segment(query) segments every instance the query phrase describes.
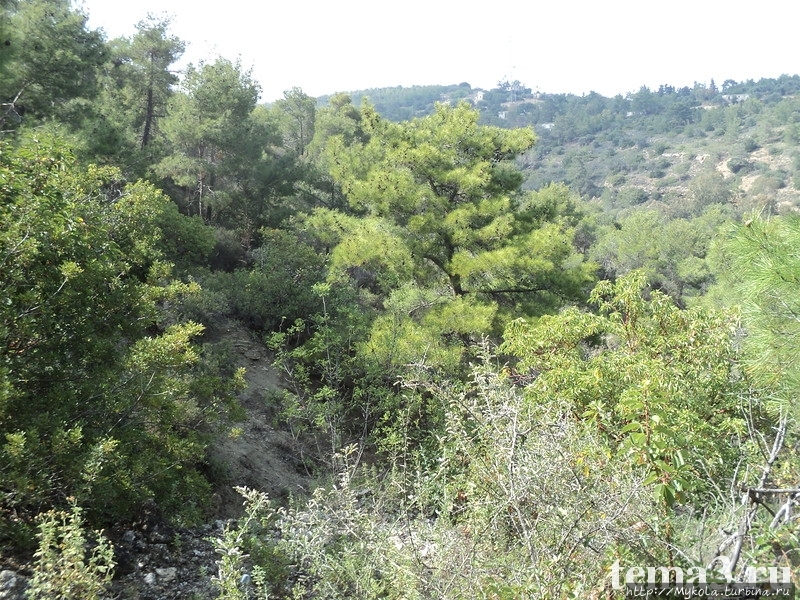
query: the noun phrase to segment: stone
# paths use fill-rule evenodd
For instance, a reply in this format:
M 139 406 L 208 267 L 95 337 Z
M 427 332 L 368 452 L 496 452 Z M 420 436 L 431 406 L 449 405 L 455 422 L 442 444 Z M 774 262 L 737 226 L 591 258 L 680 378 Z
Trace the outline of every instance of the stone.
M 166 544 L 171 542 L 174 538 L 174 531 L 168 526 L 160 523 L 153 526 L 149 533 L 149 541 L 153 544 Z
M 167 583 L 175 581 L 177 578 L 177 569 L 174 567 L 170 567 L 166 568 L 156 568 L 155 571 L 157 576 L 160 583 Z
M 150 586 L 155 585 L 157 581 L 156 574 L 152 572 L 149 572 L 151 573 L 147 573 L 144 577 L 144 580 L 145 584 L 150 585 Z
M 115 546 L 114 551 L 114 557 L 116 562 L 115 573 L 117 575 L 126 575 L 132 573 L 136 570 L 137 564 L 135 555 L 125 546 Z
M 136 538 L 135 532 L 131 530 L 127 530 L 121 537 L 121 541 L 128 545 L 132 545 Z
M 6 590 L 11 588 L 16 587 L 18 578 L 17 574 L 15 572 L 8 570 L 0 571 L 0 590 Z
M 170 559 L 170 554 L 169 549 L 167 545 L 162 543 L 160 544 L 154 544 L 149 545 L 148 552 L 151 559 L 155 559 L 155 561 L 166 561 Z
M 26 585 L 26 579 L 22 576 L 10 570 L 2 570 L 0 573 L 0 600 L 23 600 L 24 596 L 24 592 Z

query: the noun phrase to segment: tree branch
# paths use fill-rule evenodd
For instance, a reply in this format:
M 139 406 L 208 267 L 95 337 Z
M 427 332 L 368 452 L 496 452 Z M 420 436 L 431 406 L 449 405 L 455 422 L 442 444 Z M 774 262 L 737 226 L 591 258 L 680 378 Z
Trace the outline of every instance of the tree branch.
M 742 497 L 742 504 L 750 504 L 741 519 L 736 536 L 735 546 L 728 567 L 730 575 L 734 572 L 740 557 L 746 535 L 749 533 L 753 520 L 758 509 L 759 503 L 757 497 L 753 495 L 752 488 Z M 764 467 L 761 476 L 758 487 L 753 489 L 763 489 L 772 467 L 778 456 L 783 446 L 787 425 L 787 419 L 784 415 L 780 420 L 770 454 Z
M 495 295 L 519 293 L 536 293 L 548 291 L 548 287 L 532 287 L 530 288 L 522 287 L 516 288 L 494 289 L 488 289 L 465 290 L 464 293 L 482 293 L 491 295 Z

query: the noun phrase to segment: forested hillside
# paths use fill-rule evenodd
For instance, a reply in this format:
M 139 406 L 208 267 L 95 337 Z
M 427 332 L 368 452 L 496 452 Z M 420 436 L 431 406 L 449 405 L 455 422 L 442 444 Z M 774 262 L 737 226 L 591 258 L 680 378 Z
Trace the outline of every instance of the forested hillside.
M 131 38 L 108 39 L 66 0 L 0 2 L 0 597 L 21 598 L 583 598 L 625 597 L 619 577 L 653 568 L 745 582 L 774 572 L 798 584 L 798 427 L 800 239 L 800 77 L 648 88 L 610 98 L 535 92 L 518 81 L 479 91 L 467 83 L 339 93 L 318 100 L 293 87 L 275 104 L 259 103 L 260 85 L 240 63 L 221 57 L 175 70 L 186 44 L 171 33 L 169 21 L 150 17 Z M 286 476 L 265 483 L 267 469 L 252 462 L 286 456 Z M 231 502 L 230 478 L 249 464 L 254 472 Z M 214 568 L 196 566 L 206 551 L 193 541 L 212 537 Z M 145 550 L 166 567 L 147 571 Z M 228 464 L 246 446 L 253 454 Z

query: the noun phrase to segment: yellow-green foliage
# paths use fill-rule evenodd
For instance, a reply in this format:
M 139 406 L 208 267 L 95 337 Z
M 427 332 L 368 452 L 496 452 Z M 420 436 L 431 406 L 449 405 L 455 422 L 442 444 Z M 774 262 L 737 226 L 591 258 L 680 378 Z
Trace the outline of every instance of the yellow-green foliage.
M 427 290 L 421 289 L 412 284 L 396 290 L 385 303 L 386 312 L 378 316 L 373 323 L 369 338 L 359 352 L 370 361 L 375 361 L 389 372 L 399 372 L 418 362 L 434 366 L 451 372 L 459 366 L 463 350 L 463 338 L 479 337 L 491 328 L 497 306 L 492 303 L 478 302 L 472 297 L 453 297 L 445 291 Z
M 367 216 L 358 218 L 321 210 L 305 220 L 305 228 L 332 250 L 331 273 L 339 277 L 356 269 L 375 278 L 374 287 L 388 312 L 377 320 L 369 351 L 376 353 L 385 342 L 395 347 L 381 351 L 410 358 L 405 349 L 417 348 L 417 360 L 424 354 L 430 360 L 448 346 L 447 355 L 456 350 L 450 335 L 473 340 L 502 328 L 496 317 L 514 311 L 529 314 L 550 310 L 566 297 L 576 297 L 591 278 L 591 265 L 585 265 L 572 245 L 570 192 L 563 186 L 552 186 L 533 194 L 524 194 L 518 189 L 523 179 L 510 160 L 533 144 L 535 137 L 530 129 L 509 130 L 478 125 L 478 113 L 464 104 L 454 107 L 438 105 L 433 115 L 398 124 L 383 120 L 368 106 L 362 109 L 361 121 L 370 137 L 367 141 L 330 137 L 328 148 L 330 171 L 354 208 Z M 394 294 L 412 288 L 432 291 L 437 300 L 402 311 Z
M 96 530 L 87 536 L 81 509 L 73 503 L 69 513 L 52 511 L 40 515 L 37 537 L 38 548 L 34 555 L 33 575 L 24 596 L 29 600 L 82 600 L 102 597 L 111 582 L 115 565 L 112 543 Z
M 743 322 L 749 333 L 744 343 L 750 358 L 749 368 L 761 383 L 779 389 L 781 398 L 794 398 L 800 383 L 800 356 L 797 351 L 797 341 L 800 336 L 800 327 L 797 289 L 800 282 L 800 262 L 797 255 L 800 244 L 800 220 L 794 214 L 767 219 L 758 217 L 749 218 L 744 225 L 730 225 L 718 241 L 714 258 L 721 281 L 717 294 L 730 303 L 738 304 L 743 311 Z
M 517 367 L 522 376 L 536 375 L 525 391 L 534 403 L 558 401 L 576 418 L 592 423 L 610 442 L 615 451 L 645 468 L 658 496 L 667 503 L 702 500 L 702 494 L 721 479 L 730 478 L 748 437 L 746 423 L 740 408 L 740 385 L 731 366 L 734 355 L 733 337 L 737 326 L 733 316 L 700 309 L 681 310 L 661 292 L 651 291 L 648 299 L 644 297 L 645 276 L 637 271 L 615 282 L 600 282 L 590 297 L 601 313 L 596 315 L 569 309 L 558 315 L 543 317 L 533 323 L 514 321 L 507 329 L 504 350 L 520 358 Z M 739 440 L 732 447 L 730 439 Z
M 323 208 L 294 220 L 298 232 L 329 257 L 324 313 L 311 320 L 313 333 L 303 349 L 280 355 L 293 358 L 290 369 L 306 382 L 297 405 L 310 415 L 316 397 L 320 414 L 333 415 L 332 408 L 382 418 L 397 408 L 392 386 L 412 365 L 451 374 L 464 371 L 471 346 L 486 336 L 499 335 L 508 318 L 550 312 L 568 299 L 579 299 L 593 278 L 593 268 L 573 246 L 575 215 L 571 194 L 565 186 L 550 186 L 536 194 L 521 192 L 522 177 L 512 160 L 533 144 L 535 137 L 530 129 L 511 130 L 478 125 L 478 113 L 466 105 L 437 107 L 433 115 L 398 124 L 382 120 L 369 105 L 362 107 L 359 123 L 363 136 L 332 135 L 327 142 L 325 160 L 334 179 L 350 203 L 351 214 Z M 308 388 L 314 373 L 325 384 L 316 392 Z M 341 306 L 338 302 L 346 297 L 355 306 Z
M 208 486 L 194 467 L 204 458 L 204 434 L 227 408 L 229 392 L 226 381 L 202 371 L 200 358 L 190 343 L 203 329 L 195 323 L 179 323 L 164 329 L 162 307 L 198 290 L 196 285 L 173 281 L 169 247 L 163 239 L 180 232 L 186 218 L 178 215 L 168 199 L 148 184 L 123 185 L 113 169 L 79 169 L 60 141 L 29 139 L 15 148 L 0 144 L 0 284 L 0 465 L 0 537 L 26 534 L 18 529 L 27 519 L 9 519 L 13 513 L 27 517 L 72 495 L 94 518 L 127 516 L 149 497 L 163 500 L 166 510 L 198 509 Z M 205 244 L 202 232 L 194 242 L 201 249 Z M 171 223 L 180 226 L 174 231 L 165 228 Z

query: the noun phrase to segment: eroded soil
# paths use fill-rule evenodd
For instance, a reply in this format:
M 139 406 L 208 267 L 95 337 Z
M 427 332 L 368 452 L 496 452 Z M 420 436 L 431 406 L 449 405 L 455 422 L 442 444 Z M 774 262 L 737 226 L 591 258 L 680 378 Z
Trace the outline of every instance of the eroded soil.
M 243 326 L 233 321 L 225 321 L 207 330 L 205 343 L 225 345 L 234 367 L 245 367 L 248 387 L 239 397 L 246 416 L 244 420 L 234 424 L 234 434 L 218 441 L 209 451 L 209 460 L 215 473 L 221 480 L 215 495 L 215 517 L 224 519 L 238 517 L 242 510 L 242 498 L 233 488 L 237 486 L 245 486 L 268 493 L 271 498 L 283 503 L 288 497 L 308 494 L 312 481 L 303 447 L 282 424 L 279 417 L 278 395 L 282 387 L 280 375 L 271 364 L 271 357 L 263 343 Z

